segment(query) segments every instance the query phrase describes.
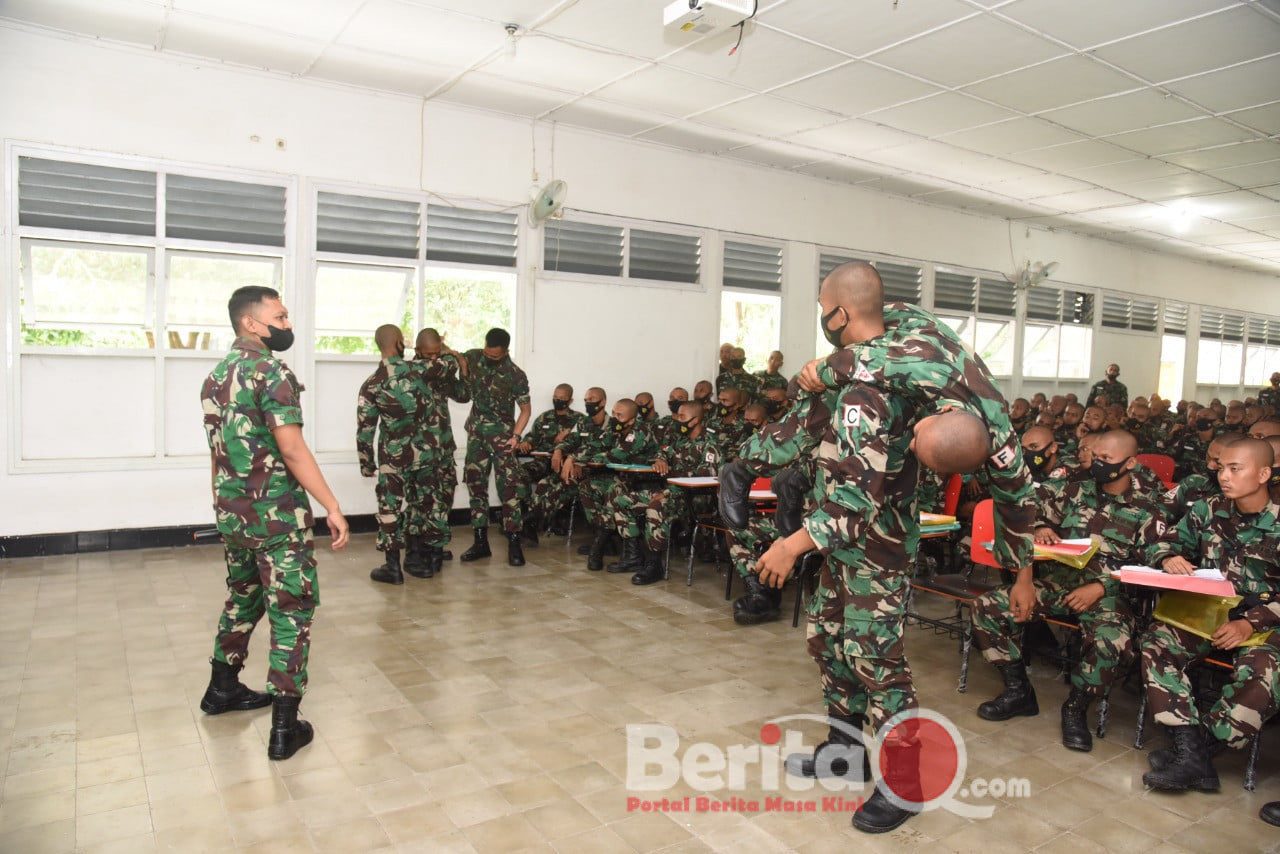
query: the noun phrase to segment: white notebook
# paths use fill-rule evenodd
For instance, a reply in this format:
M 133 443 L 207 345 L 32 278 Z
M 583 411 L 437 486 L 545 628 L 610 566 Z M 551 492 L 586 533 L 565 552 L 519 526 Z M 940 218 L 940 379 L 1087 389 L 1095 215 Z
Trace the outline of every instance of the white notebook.
M 1225 577 L 1219 569 L 1213 568 L 1196 568 L 1192 574 L 1194 577 L 1203 579 L 1216 581 L 1225 580 Z M 1161 574 L 1166 574 L 1163 569 L 1152 567 L 1132 565 L 1124 565 L 1121 570 Z

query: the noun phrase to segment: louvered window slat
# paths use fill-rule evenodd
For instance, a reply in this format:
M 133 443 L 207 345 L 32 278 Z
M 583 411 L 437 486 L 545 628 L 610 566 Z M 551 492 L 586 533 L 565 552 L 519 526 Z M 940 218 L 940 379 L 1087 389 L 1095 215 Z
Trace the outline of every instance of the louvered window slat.
M 19 224 L 23 226 L 134 235 L 156 235 L 157 178 L 154 172 L 25 157 L 19 157 L 18 182 Z
M 1031 288 L 1027 293 L 1027 319 L 1057 322 L 1062 318 L 1062 291 L 1053 287 L 1040 285 Z
M 1015 312 L 1016 292 L 1013 283 L 1007 281 L 983 278 L 979 281 L 978 304 L 978 312 L 1005 317 L 1013 317 Z
M 935 274 L 935 284 L 934 305 L 936 309 L 960 311 L 968 313 L 974 311 L 976 298 L 976 277 L 938 269 Z
M 607 276 L 621 276 L 623 271 L 623 231 L 621 227 L 568 220 L 544 222 L 544 255 L 543 264 L 544 270 Z
M 1185 335 L 1187 330 L 1188 316 L 1188 307 L 1186 303 L 1166 301 L 1163 306 L 1164 322 L 1164 334 Z
M 1102 326 L 1112 328 L 1127 329 L 1130 325 L 1130 311 L 1131 307 L 1129 299 L 1108 294 L 1104 294 L 1103 301 Z
M 517 216 L 512 213 L 439 205 L 427 205 L 426 258 L 430 260 L 481 264 L 491 266 L 514 267 L 517 261 Z
M 903 302 L 916 305 L 920 304 L 922 292 L 923 271 L 917 266 L 882 261 L 873 263 L 880 274 L 884 287 L 884 298 L 886 302 Z
M 1155 331 L 1157 326 L 1158 304 L 1153 300 L 1132 299 L 1131 304 L 1131 328 L 1136 331 Z
M 698 236 L 647 231 L 634 228 L 630 230 L 628 276 L 636 278 L 685 283 L 698 283 L 700 268 L 701 240 Z
M 723 269 L 723 286 L 775 292 L 781 291 L 782 277 L 782 251 L 780 247 L 769 246 L 726 240 L 724 244 Z
M 323 192 L 318 197 L 317 230 L 317 248 L 321 251 L 399 258 L 418 258 L 420 237 L 421 207 L 419 202 Z
M 275 246 L 285 246 L 286 192 L 285 187 L 172 174 L 166 176 L 165 229 L 166 236 L 187 239 Z

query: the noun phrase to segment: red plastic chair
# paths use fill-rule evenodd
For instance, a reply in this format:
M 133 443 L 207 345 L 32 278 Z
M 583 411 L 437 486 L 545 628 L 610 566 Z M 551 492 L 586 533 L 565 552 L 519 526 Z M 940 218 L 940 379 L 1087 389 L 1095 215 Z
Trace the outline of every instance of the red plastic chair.
M 1172 488 L 1174 484 L 1175 461 L 1170 456 L 1162 454 L 1139 454 L 1135 458 L 1138 463 L 1153 471 L 1168 488 Z
M 772 479 L 769 477 L 758 477 L 752 484 L 751 491 L 772 491 Z
M 973 514 L 970 541 L 971 561 L 976 564 L 996 568 L 1000 566 L 997 562 L 992 552 L 981 544 L 994 540 L 994 512 L 992 499 L 985 499 L 976 505 Z
M 944 515 L 954 516 L 958 508 L 961 496 L 963 481 L 962 475 L 957 474 L 953 474 L 948 481 L 945 487 L 944 494 L 944 501 L 942 513 Z

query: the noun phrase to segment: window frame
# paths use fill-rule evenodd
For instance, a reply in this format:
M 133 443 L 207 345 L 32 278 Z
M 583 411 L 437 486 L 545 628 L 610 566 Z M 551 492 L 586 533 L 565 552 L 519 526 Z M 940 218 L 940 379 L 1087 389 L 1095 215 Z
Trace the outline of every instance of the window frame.
M 622 274 L 618 276 L 548 270 L 545 265 L 546 232 L 541 226 L 526 233 L 537 236 L 535 248 L 528 249 L 536 259 L 536 275 L 538 279 L 591 284 L 622 284 L 629 287 L 644 287 L 700 293 L 709 293 L 708 281 L 713 274 L 716 287 L 722 282 L 723 238 L 729 238 L 741 241 L 740 236 L 711 229 L 665 222 L 610 216 L 566 208 L 564 212 L 564 220 L 621 228 L 623 232 L 621 252 Z M 642 231 L 697 237 L 699 241 L 698 281 L 691 283 L 634 277 L 630 275 L 631 232 L 633 228 Z M 713 254 L 716 260 L 714 264 L 708 263 Z

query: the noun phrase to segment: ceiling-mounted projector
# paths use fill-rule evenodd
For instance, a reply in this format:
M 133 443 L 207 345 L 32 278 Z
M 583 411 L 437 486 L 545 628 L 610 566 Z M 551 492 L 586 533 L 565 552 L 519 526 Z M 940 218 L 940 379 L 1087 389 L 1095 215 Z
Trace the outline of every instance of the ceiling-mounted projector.
M 664 8 L 664 28 L 669 31 L 702 35 L 718 32 L 734 27 L 752 16 L 756 0 L 675 0 Z

